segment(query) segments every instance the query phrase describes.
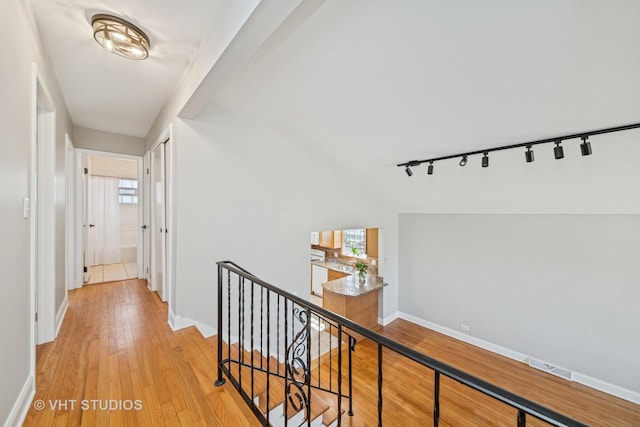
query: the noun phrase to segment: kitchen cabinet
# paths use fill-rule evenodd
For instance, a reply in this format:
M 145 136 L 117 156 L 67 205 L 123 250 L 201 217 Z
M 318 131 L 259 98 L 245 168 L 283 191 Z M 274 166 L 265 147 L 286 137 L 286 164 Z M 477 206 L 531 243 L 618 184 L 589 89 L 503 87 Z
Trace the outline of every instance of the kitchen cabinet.
M 332 231 L 322 231 L 320 234 L 320 241 L 319 246 L 328 248 L 337 249 L 342 247 L 342 230 L 334 230 Z
M 349 275 L 350 274 L 348 274 L 333 270 L 328 270 L 328 281 L 336 280 Z
M 323 291 L 322 284 L 328 282 L 328 269 L 317 265 L 312 265 L 312 274 L 311 287 L 312 293 L 319 296 L 323 296 Z
M 378 259 L 378 244 L 379 240 L 378 235 L 379 233 L 378 228 L 371 228 L 366 230 L 366 253 L 369 258 L 373 258 Z

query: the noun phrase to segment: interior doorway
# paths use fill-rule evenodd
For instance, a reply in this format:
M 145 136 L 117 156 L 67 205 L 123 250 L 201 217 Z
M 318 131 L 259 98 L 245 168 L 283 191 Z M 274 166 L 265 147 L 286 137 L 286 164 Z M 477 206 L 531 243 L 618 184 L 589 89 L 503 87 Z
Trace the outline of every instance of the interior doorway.
M 142 242 L 139 236 L 140 232 L 139 219 L 141 215 L 140 159 L 107 155 L 89 154 L 85 156 L 83 185 L 84 189 L 84 261 L 85 271 L 84 280 L 85 284 L 94 284 L 138 278 L 138 256 Z

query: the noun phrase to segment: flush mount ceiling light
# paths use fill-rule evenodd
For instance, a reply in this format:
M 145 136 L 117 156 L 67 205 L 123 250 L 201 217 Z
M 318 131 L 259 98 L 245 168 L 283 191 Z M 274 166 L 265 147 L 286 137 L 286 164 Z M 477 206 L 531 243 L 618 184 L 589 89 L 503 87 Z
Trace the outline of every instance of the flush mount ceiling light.
M 101 46 L 115 54 L 129 59 L 140 60 L 146 59 L 149 55 L 150 44 L 149 39 L 145 33 L 137 27 L 129 22 L 115 16 L 104 14 L 98 14 L 93 16 L 91 20 L 95 39 Z

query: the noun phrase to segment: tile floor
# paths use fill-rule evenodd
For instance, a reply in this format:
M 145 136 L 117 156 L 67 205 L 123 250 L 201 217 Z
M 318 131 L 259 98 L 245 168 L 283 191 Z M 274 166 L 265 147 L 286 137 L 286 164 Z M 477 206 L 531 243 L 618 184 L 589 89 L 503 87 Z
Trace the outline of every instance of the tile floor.
M 94 284 L 106 282 L 118 281 L 137 278 L 137 263 L 133 262 L 134 263 L 119 263 L 104 265 L 98 265 L 89 267 L 89 280 L 86 284 Z

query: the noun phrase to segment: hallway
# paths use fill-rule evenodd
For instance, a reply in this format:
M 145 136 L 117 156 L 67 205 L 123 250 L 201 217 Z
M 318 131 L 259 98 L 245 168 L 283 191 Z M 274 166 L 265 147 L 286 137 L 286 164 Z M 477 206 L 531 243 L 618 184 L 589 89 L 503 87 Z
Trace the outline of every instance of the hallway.
M 59 335 L 55 342 L 42 345 L 37 347 L 36 394 L 24 426 L 107 426 L 165 425 L 200 426 L 251 426 L 257 423 L 236 392 L 228 386 L 214 387 L 215 351 L 194 327 L 172 332 L 167 323 L 167 308 L 154 293 L 148 292 L 144 280 L 131 280 L 86 287 L 69 292 L 69 308 Z M 44 401 L 45 409 L 38 411 L 34 408 L 39 400 Z M 107 405 L 117 405 L 123 410 L 103 410 Z M 83 404 L 89 410 L 81 410 Z

